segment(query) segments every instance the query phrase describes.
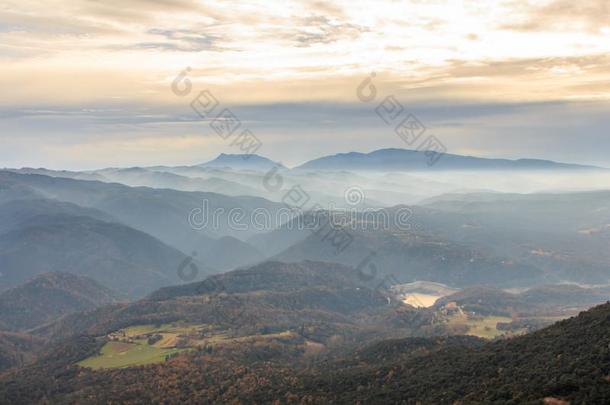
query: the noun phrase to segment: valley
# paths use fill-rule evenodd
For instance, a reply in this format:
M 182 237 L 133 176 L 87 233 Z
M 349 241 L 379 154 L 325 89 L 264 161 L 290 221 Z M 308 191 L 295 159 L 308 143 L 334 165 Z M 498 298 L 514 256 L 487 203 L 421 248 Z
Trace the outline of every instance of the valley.
M 606 191 L 519 194 L 496 192 L 458 193 L 440 182 L 429 185 L 435 195 L 411 205 L 360 206 L 346 213 L 340 205 L 281 213 L 287 204 L 260 188 L 270 161 L 258 159 L 250 167 L 236 156 L 221 156 L 217 162 L 197 166 L 109 169 L 84 173 L 37 170 L 0 171 L 0 403 L 80 403 L 86 398 L 95 402 L 238 403 L 268 403 L 281 398 L 287 403 L 324 403 L 347 399 L 394 402 L 403 395 L 428 403 L 464 400 L 469 403 L 551 398 L 604 398 L 606 388 L 598 378 L 610 374 L 602 360 L 607 350 L 597 344 L 573 347 L 586 361 L 562 350 L 571 363 L 594 370 L 595 377 L 586 379 L 561 362 L 561 373 L 579 384 L 549 383 L 540 391 L 515 376 L 530 373 L 538 367 L 519 353 L 529 353 L 547 366 L 558 351 L 523 349 L 524 344 L 554 348 L 566 341 L 553 331 L 563 330 L 580 343 L 573 325 L 584 321 L 594 343 L 607 337 L 607 302 L 610 297 L 610 260 L 604 248 L 610 201 Z M 410 175 L 391 173 L 378 182 L 379 173 L 280 168 L 287 189 L 300 182 L 317 191 L 308 196 L 332 203 L 334 190 L 344 181 L 375 182 L 375 190 L 424 184 Z M 208 227 L 192 221 L 193 211 L 202 217 L 207 206 L 219 213 Z M 447 387 L 445 393 L 436 395 L 429 382 L 437 380 Z M 253 213 L 265 211 L 265 218 L 277 218 L 261 227 Z M 232 209 L 245 214 L 231 226 Z M 348 242 L 339 250 L 339 231 Z M 479 384 L 495 388 L 480 391 Z
M 0 405 L 610 405 L 610 0 L 423 1 L 419 0 L 223 0 L 3 0 L 0 11 Z

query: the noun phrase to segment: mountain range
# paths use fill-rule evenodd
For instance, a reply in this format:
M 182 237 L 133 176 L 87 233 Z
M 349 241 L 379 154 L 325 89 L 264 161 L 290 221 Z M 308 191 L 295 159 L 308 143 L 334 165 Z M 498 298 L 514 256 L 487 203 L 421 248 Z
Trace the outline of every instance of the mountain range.
M 573 334 L 571 324 L 555 323 L 609 298 L 610 185 L 607 171 L 552 163 L 444 157 L 453 169 L 404 170 L 423 155 L 401 150 L 383 150 L 334 163 L 332 158 L 290 169 L 256 156 L 226 155 L 204 165 L 112 168 L 82 172 L 24 168 L 0 171 L 0 403 L 92 402 L 239 402 L 254 398 L 262 404 L 281 398 L 294 402 L 339 402 L 339 398 L 397 402 L 398 391 L 415 403 L 469 403 L 603 400 L 605 394 L 598 377 L 610 374 L 601 360 L 606 354 L 600 346 L 574 348 L 575 357 L 567 357 L 555 348 L 568 344 L 558 333 Z M 550 382 L 536 381 L 542 391 L 518 378 L 519 373 L 540 378 L 540 370 L 518 354 L 520 350 L 547 368 L 560 353 L 568 360 Z M 604 340 L 605 308 L 574 323 L 591 329 L 593 342 Z M 447 390 L 437 394 L 428 383 L 436 376 Z M 546 340 L 553 353 L 543 355 L 535 340 Z M 433 372 L 413 371 L 430 362 Z M 521 342 L 536 346 L 536 354 L 523 348 Z M 592 377 L 584 377 L 573 369 L 583 367 Z M 181 381 L 180 387 L 166 385 L 168 381 Z M 377 161 L 384 171 L 370 170 Z M 476 388 L 481 384 L 494 388 L 488 391 Z
M 307 260 L 336 262 L 357 267 L 372 251 L 377 255 L 373 264 L 383 277 L 391 274 L 401 283 L 422 280 L 443 282 L 457 287 L 479 284 L 502 287 L 563 282 L 604 283 L 610 279 L 607 270 L 610 259 L 604 246 L 610 234 L 608 191 L 518 194 L 493 192 L 447 193 L 423 200 L 419 205 L 399 206 L 372 210 L 393 224 L 401 210 L 411 212 L 408 228 L 362 226 L 373 217 L 364 213 L 351 225 L 354 241 L 347 251 L 337 255 L 333 244 L 299 225 L 299 220 L 279 213 L 287 210 L 285 203 L 249 196 L 230 196 L 204 191 L 190 191 L 125 185 L 104 181 L 59 177 L 64 174 L 75 178 L 75 172 L 56 172 L 37 169 L 36 174 L 8 171 L 0 172 L 0 230 L 0 263 L 4 263 L 2 289 L 17 286 L 36 274 L 52 271 L 66 271 L 89 276 L 110 288 L 136 298 L 162 286 L 181 282 L 177 269 L 189 260 L 197 267 L 196 277 L 261 262 L 268 258 L 289 262 Z M 158 169 L 112 169 L 117 181 L 136 181 L 117 173 L 165 177 L 168 184 L 176 177 L 193 178 L 170 173 L 168 177 Z M 285 179 L 292 181 L 309 181 L 310 185 L 325 184 L 328 177 L 348 181 L 352 174 L 340 172 L 325 174 L 318 172 Z M 199 229 L 188 221 L 192 213 L 203 208 L 204 202 L 210 212 L 219 212 L 218 217 Z M 244 224 L 232 227 L 229 212 L 240 209 Z M 239 181 L 254 182 L 253 187 L 260 186 L 260 175 L 247 174 Z M 181 173 L 199 176 L 207 169 L 181 169 Z M 266 214 L 261 227 L 253 222 L 256 212 Z M 310 207 L 318 194 L 309 194 Z
M 367 153 L 361 152 L 350 152 L 324 156 L 310 160 L 292 168 L 297 170 L 368 171 L 390 172 L 395 171 L 462 170 L 607 170 L 596 166 L 558 162 L 549 160 L 525 158 L 518 159 L 486 158 L 445 153 L 441 157 L 436 164 L 428 165 L 424 151 L 395 148 L 387 148 L 372 151 Z M 281 170 L 288 169 L 285 165 L 263 156 L 255 154 L 228 154 L 222 153 L 213 160 L 190 167 L 196 167 L 204 169 L 226 169 L 260 171 L 266 172 L 275 167 Z M 57 172 L 62 177 L 67 177 L 86 180 L 103 180 L 103 171 L 98 170 L 87 172 L 61 171 Z M 23 168 L 31 174 L 45 174 L 46 169 Z M 107 171 L 118 170 L 138 170 L 143 168 L 133 168 L 129 169 L 103 169 Z M 164 168 L 160 166 L 147 169 L 158 170 Z
M 340 153 L 316 158 L 294 167 L 296 170 L 369 171 L 389 172 L 396 171 L 463 170 L 606 170 L 599 167 L 586 165 L 564 163 L 540 159 L 519 159 L 485 158 L 444 153 L 435 165 L 428 165 L 424 151 L 393 148 L 387 148 L 365 153 L 358 152 Z M 222 153 L 216 158 L 199 166 L 205 168 L 209 168 L 262 171 L 267 171 L 274 167 L 281 169 L 287 169 L 284 165 L 262 156 L 254 154 L 226 154 Z
M 306 162 L 296 168 L 303 170 L 343 170 L 366 171 L 378 171 L 382 172 L 391 171 L 464 170 L 552 170 L 568 169 L 572 170 L 599 169 L 598 167 L 561 163 L 547 160 L 533 159 L 520 159 L 516 160 L 483 158 L 450 154 L 444 154 L 436 164 L 432 165 L 427 164 L 425 152 L 405 149 L 382 149 L 367 153 L 351 152 L 322 157 Z

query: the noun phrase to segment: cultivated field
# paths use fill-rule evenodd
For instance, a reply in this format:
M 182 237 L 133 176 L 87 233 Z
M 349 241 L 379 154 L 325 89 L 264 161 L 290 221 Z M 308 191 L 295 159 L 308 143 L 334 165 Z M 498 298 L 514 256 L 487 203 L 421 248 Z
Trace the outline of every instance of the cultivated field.
M 512 319 L 507 317 L 495 316 L 476 317 L 463 313 L 457 313 L 448 318 L 448 323 L 457 328 L 461 327 L 466 328 L 466 332 L 464 334 L 488 339 L 492 339 L 507 334 L 507 331 L 497 330 L 497 324 L 502 322 L 503 323 L 511 322 Z
M 161 362 L 165 361 L 167 356 L 181 351 L 185 349 L 163 349 L 148 345 L 146 342 L 129 343 L 117 342 L 108 342 L 102 348 L 99 355 L 90 357 L 78 363 L 80 366 L 94 369 L 113 368 L 119 368 L 149 364 Z

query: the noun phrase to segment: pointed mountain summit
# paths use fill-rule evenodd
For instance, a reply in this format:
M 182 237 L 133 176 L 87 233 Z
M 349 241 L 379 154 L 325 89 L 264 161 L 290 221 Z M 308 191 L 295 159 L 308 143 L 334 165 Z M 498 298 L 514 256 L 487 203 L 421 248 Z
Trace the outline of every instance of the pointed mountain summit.
M 200 167 L 209 168 L 229 168 L 239 170 L 249 170 L 266 171 L 275 166 L 279 166 L 281 168 L 285 168 L 281 163 L 277 163 L 265 157 L 254 154 L 226 154 L 222 153 L 216 158 L 208 162 L 199 165 Z

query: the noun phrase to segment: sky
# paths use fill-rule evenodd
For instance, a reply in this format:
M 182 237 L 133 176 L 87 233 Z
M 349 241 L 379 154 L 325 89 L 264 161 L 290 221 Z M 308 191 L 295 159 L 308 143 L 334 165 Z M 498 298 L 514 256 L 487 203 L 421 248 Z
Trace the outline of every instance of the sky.
M 234 138 L 247 128 L 263 145 L 256 152 L 290 166 L 327 154 L 395 147 L 413 148 L 394 133 L 395 123 L 387 124 L 375 111 L 389 97 L 400 104 L 404 115 L 413 114 L 451 153 L 504 158 L 540 158 L 610 167 L 610 2 L 606 0 L 485 1 L 455 0 L 300 1 L 82 0 L 5 0 L 0 3 L 0 147 L 0 167 L 45 167 L 57 169 L 88 169 L 115 166 L 199 164 L 221 153 L 240 153 Z M 209 124 L 227 107 L 240 122 L 240 129 L 224 140 Z M 216 109 L 202 118 L 191 107 L 192 100 L 205 89 L 219 102 Z M 369 100 L 360 90 L 375 88 L 375 97 Z M 179 91 L 172 91 L 172 84 L 181 73 L 187 73 L 177 82 Z

